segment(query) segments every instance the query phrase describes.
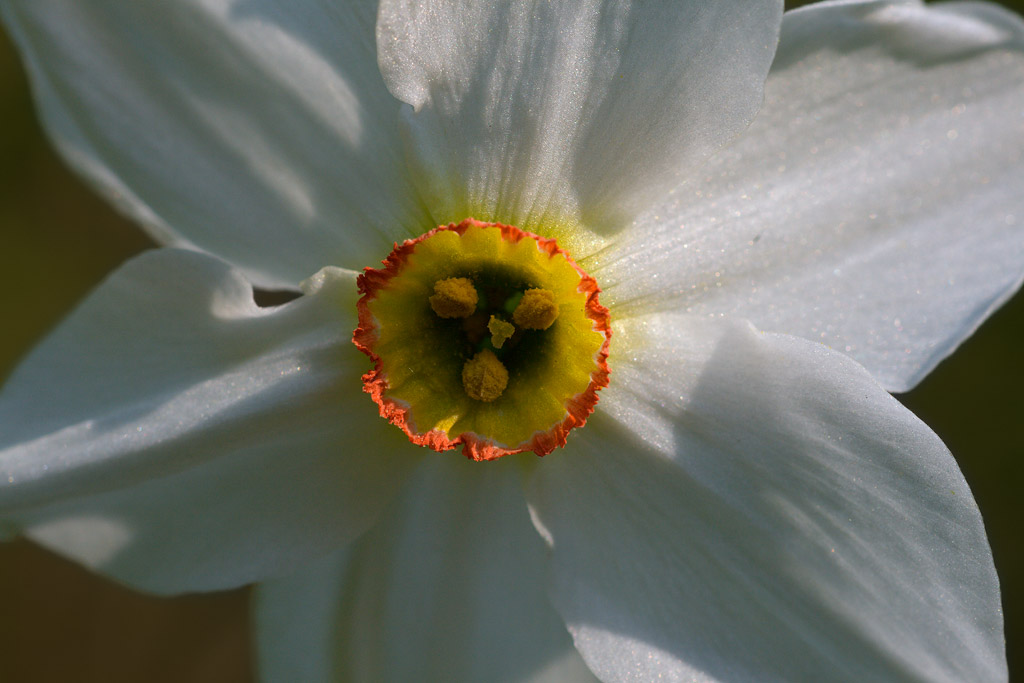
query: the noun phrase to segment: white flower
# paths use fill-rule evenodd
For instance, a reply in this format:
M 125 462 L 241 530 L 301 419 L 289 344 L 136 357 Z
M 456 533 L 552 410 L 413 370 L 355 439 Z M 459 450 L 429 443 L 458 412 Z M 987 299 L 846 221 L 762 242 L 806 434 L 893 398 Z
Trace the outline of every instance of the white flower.
M 150 252 L 122 266 L 26 360 L 0 393 L 0 513 L 30 537 L 124 583 L 159 593 L 219 589 L 261 580 L 257 612 L 262 671 L 268 680 L 793 680 L 999 680 L 1007 677 L 997 579 L 978 510 L 955 462 L 936 436 L 885 392 L 910 388 L 1019 286 L 1023 270 L 1024 24 L 991 5 L 837 1 L 786 14 L 779 40 L 779 2 L 399 2 L 277 3 L 270 0 L 101 1 L 7 0 L 0 12 L 23 52 L 45 125 L 70 163 L 171 249 Z M 391 243 L 470 216 L 552 234 L 599 283 L 612 316 L 611 379 L 588 423 L 543 460 L 525 453 L 482 464 L 413 447 L 360 390 L 367 361 L 349 341 L 356 324 L 355 273 L 387 256 Z M 298 290 L 305 295 L 279 308 L 256 308 L 251 285 Z

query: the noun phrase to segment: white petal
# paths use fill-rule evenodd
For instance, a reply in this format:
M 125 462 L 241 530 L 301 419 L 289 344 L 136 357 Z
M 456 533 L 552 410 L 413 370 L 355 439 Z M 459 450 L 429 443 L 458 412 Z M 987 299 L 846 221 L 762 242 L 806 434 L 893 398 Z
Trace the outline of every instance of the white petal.
M 401 433 L 376 416 L 376 407 L 362 391 L 359 376 L 368 363 L 350 342 L 356 295 L 352 272 L 326 270 L 309 286 L 307 295 L 278 309 L 256 308 L 250 285 L 220 261 L 191 251 L 162 250 L 145 254 L 121 268 L 27 358 L 0 393 L 0 508 L 34 539 L 97 570 L 138 587 L 160 592 L 222 588 L 281 574 L 354 538 L 368 527 L 404 477 L 414 456 Z
M 923 6 L 884 3 L 818 4 L 786 15 L 779 52 L 767 83 L 765 107 L 744 137 L 706 165 L 704 181 L 680 190 L 637 222 L 635 238 L 583 265 L 602 278 L 603 300 L 618 303 L 618 315 L 641 310 L 670 309 L 743 316 L 765 329 L 822 341 L 862 362 L 889 390 L 909 390 L 1017 289 L 1024 274 L 1024 117 L 1024 29 L 1019 18 L 993 6 L 972 4 Z
M 763 84 L 776 43 L 782 3 L 680 0 L 676 2 L 585 1 L 556 3 L 383 0 L 378 25 L 378 47 L 382 74 L 393 94 L 409 105 L 403 112 L 422 194 L 438 220 L 457 220 L 469 214 L 551 233 L 567 222 L 603 231 L 622 227 L 649 198 L 665 190 L 748 124 L 761 102 Z
M 346 550 L 341 550 L 306 566 L 299 572 L 287 578 L 272 580 L 256 585 L 253 597 L 253 616 L 260 680 L 266 683 L 278 681 L 290 683 L 317 683 L 335 680 L 334 672 L 339 663 L 336 638 L 336 612 L 345 599 L 344 580 L 349 554 Z
M 544 545 L 531 526 L 521 488 L 521 468 L 514 458 L 480 464 L 450 453 L 426 458 L 381 522 L 349 548 L 291 577 L 262 584 L 257 592 L 256 613 L 261 672 L 266 681 L 537 681 L 596 681 L 572 646 L 568 632 L 546 598 L 543 574 Z
M 292 287 L 327 264 L 356 269 L 377 262 L 387 254 L 393 240 L 434 227 L 419 208 L 405 176 L 397 128 L 398 104 L 385 89 L 376 66 L 374 39 L 375 3 L 368 0 L 341 4 L 320 0 L 299 6 L 278 0 L 190 0 L 182 2 L 72 3 L 49 0 L 16 0 L 3 3 L 0 12 L 21 50 L 46 128 L 70 163 L 121 209 L 143 224 L 159 241 L 205 249 L 237 265 L 259 285 Z
M 630 356 L 621 355 L 600 410 L 563 454 L 546 458 L 527 492 L 536 522 L 553 548 L 551 596 L 588 664 L 604 681 L 693 680 L 873 680 L 992 681 L 1006 679 L 998 583 L 978 510 L 957 465 L 938 438 L 849 358 L 803 339 L 755 332 L 751 327 L 666 314 L 620 325 L 619 348 L 633 348 Z

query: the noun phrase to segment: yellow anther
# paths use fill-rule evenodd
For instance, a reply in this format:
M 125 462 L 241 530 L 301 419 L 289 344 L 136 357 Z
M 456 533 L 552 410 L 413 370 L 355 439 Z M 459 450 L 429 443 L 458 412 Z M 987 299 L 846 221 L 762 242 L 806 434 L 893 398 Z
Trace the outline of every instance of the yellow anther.
M 508 383 L 508 372 L 499 359 L 490 350 L 483 350 L 475 355 L 472 359 L 466 362 L 462 371 L 462 382 L 467 395 L 476 400 L 486 402 L 494 401 L 502 395 Z
M 554 294 L 550 290 L 535 288 L 526 291 L 513 313 L 513 320 L 515 324 L 526 329 L 537 330 L 544 330 L 550 327 L 558 316 L 559 310 L 554 298 Z
M 512 324 L 493 315 L 492 314 L 487 326 L 491 334 L 491 343 L 496 349 L 500 349 L 506 340 L 508 340 L 515 332 L 515 328 Z
M 434 282 L 434 294 L 428 298 L 432 309 L 441 318 L 464 318 L 470 316 L 475 310 L 478 300 L 478 295 L 471 281 L 466 278 L 450 278 Z

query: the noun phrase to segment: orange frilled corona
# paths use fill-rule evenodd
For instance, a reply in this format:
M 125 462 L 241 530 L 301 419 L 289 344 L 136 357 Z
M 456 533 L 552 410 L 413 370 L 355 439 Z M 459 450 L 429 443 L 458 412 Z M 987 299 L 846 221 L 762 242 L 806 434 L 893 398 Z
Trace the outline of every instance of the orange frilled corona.
M 529 450 L 543 456 L 564 445 L 569 432 L 585 423 L 610 375 L 607 360 L 611 333 L 608 310 L 599 303 L 597 282 L 583 271 L 555 241 L 510 226 L 467 219 L 458 224 L 445 225 L 395 247 L 380 269 L 367 268 L 359 277 L 358 325 L 352 340 L 373 362 L 373 369 L 363 376 L 364 390 L 371 395 L 383 417 L 402 429 L 413 443 L 441 451 L 462 445 L 464 454 L 475 460 L 489 460 Z

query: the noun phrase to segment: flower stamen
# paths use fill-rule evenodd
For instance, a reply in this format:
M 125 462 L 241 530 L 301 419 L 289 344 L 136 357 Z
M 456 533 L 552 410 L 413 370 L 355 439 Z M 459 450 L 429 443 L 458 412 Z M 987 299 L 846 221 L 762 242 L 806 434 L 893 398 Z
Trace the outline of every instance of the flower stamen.
M 434 285 L 434 293 L 429 299 L 432 310 L 439 316 L 443 318 L 464 318 L 469 316 L 474 312 L 479 299 L 478 294 L 472 282 L 466 278 L 459 277 L 439 280 Z
M 540 288 L 535 288 L 526 290 L 513 313 L 513 320 L 517 326 L 530 330 L 546 330 L 552 325 L 558 316 L 559 312 L 554 293 L 549 290 Z
M 507 386 L 509 377 L 506 368 L 491 351 L 485 349 L 477 354 L 464 365 L 462 372 L 462 382 L 467 395 L 474 400 L 486 402 L 492 402 L 501 396 Z

